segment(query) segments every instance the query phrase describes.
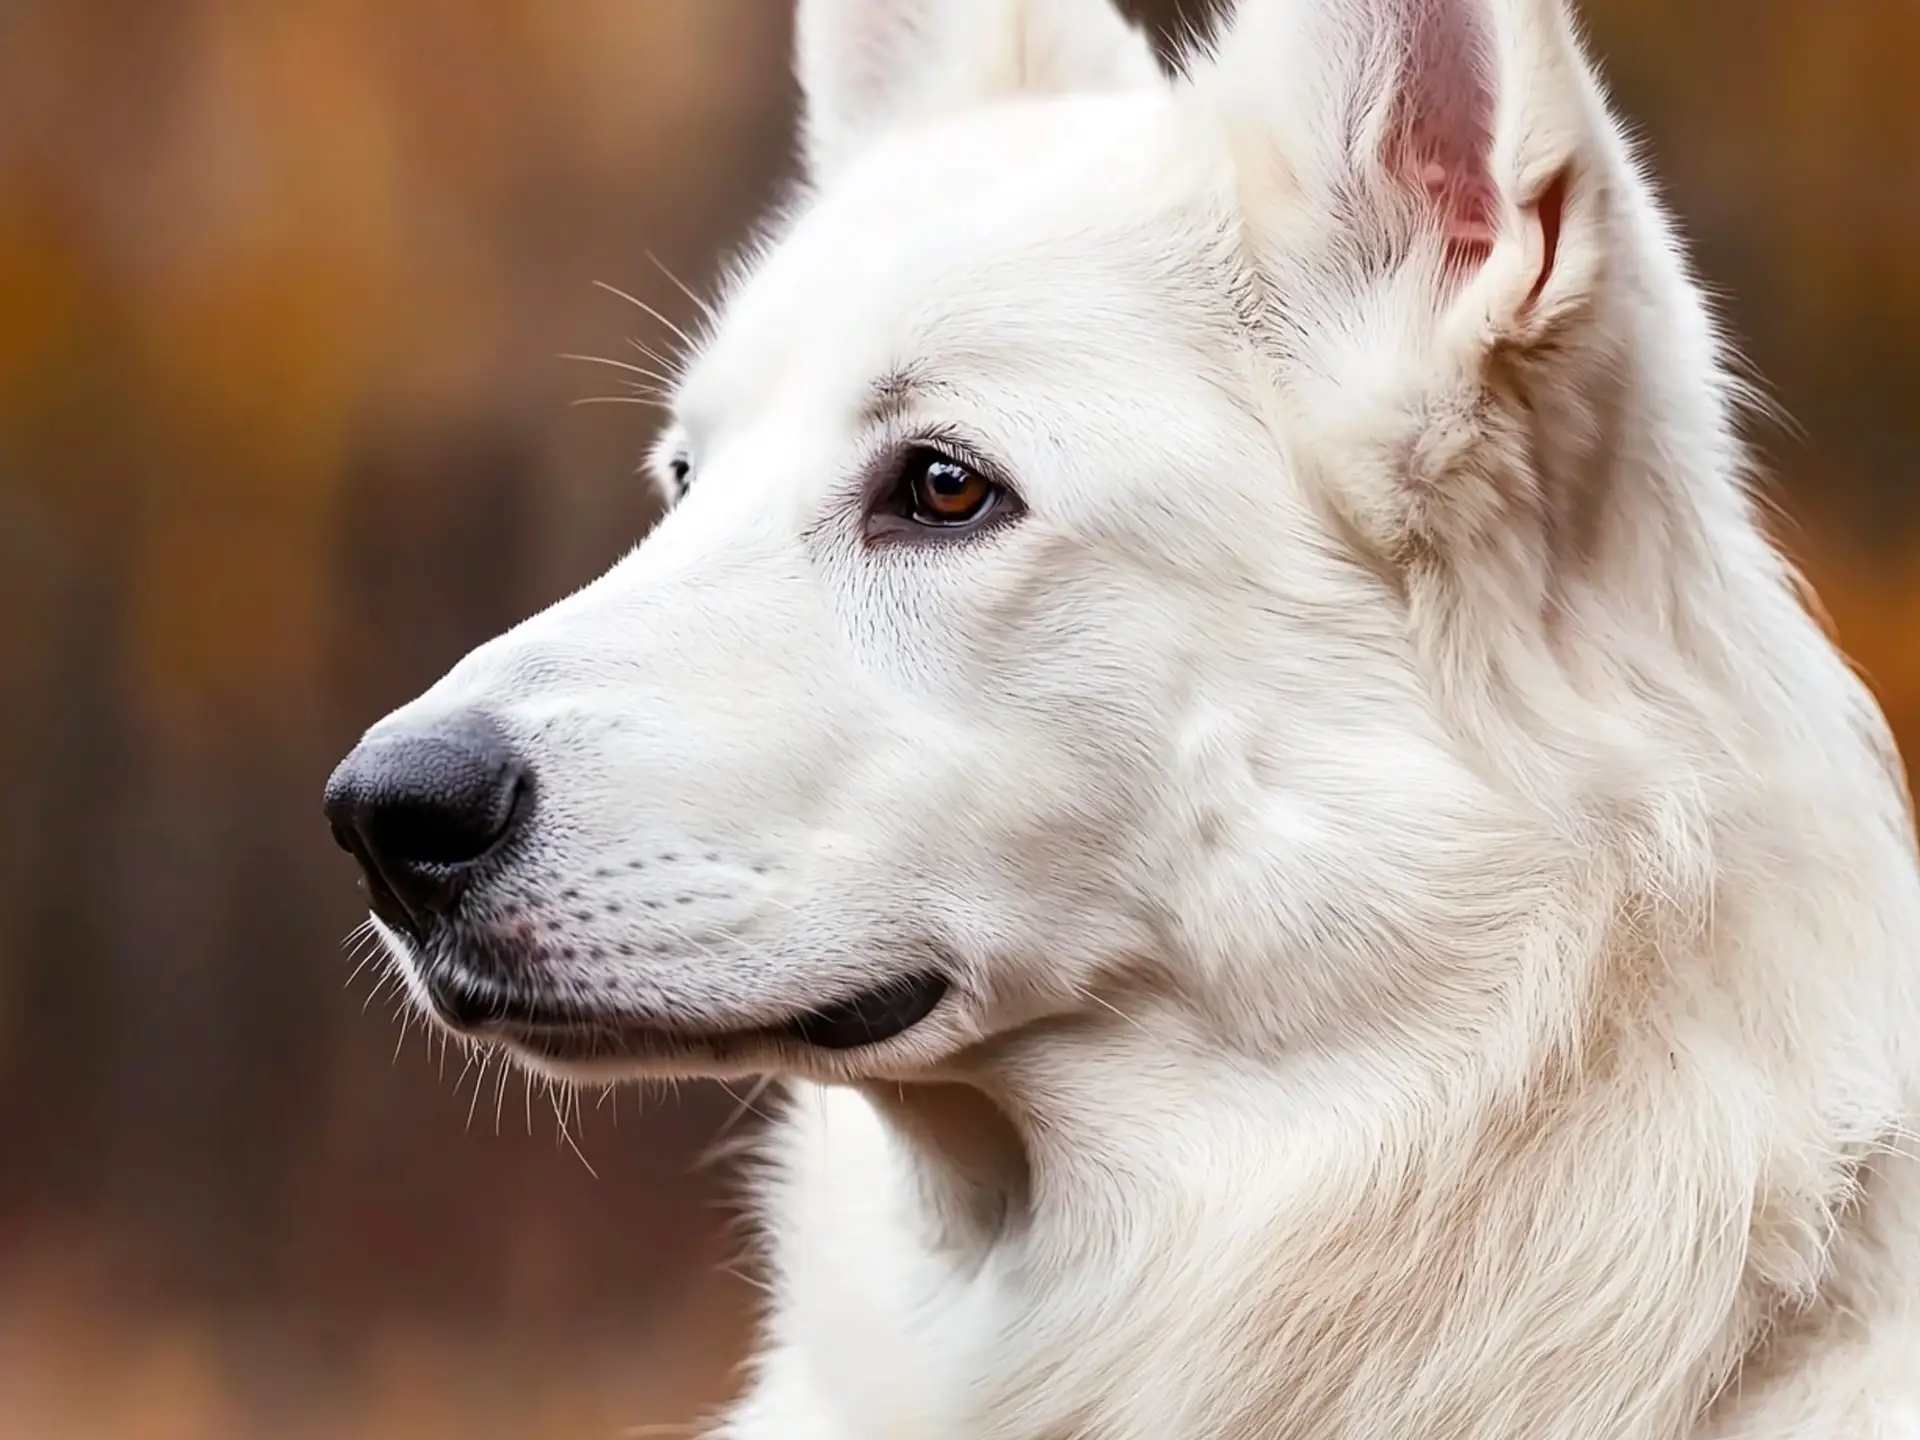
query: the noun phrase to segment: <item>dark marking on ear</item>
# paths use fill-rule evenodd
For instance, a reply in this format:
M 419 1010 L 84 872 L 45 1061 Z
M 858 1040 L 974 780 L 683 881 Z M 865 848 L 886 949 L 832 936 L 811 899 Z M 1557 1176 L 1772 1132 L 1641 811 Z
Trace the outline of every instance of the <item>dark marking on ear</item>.
M 1530 309 L 1538 302 L 1554 272 L 1563 227 L 1569 182 L 1569 172 L 1563 169 L 1554 176 L 1535 204 L 1542 231 L 1543 250 L 1540 270 L 1527 297 L 1526 308 Z

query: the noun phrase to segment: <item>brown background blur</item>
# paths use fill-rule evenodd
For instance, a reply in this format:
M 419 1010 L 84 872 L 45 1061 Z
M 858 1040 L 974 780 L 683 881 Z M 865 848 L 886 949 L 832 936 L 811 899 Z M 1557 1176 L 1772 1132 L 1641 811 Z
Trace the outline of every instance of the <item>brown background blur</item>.
M 606 1437 L 687 1419 L 728 1389 L 750 1291 L 724 1274 L 723 1172 L 694 1163 L 735 1107 L 702 1089 L 588 1113 L 576 1159 L 540 1098 L 463 1083 L 396 1025 L 339 948 L 359 914 L 352 874 L 317 812 L 323 776 L 365 723 L 422 687 L 471 644 L 600 570 L 653 518 L 635 471 L 653 412 L 568 401 L 620 393 L 616 375 L 558 359 L 671 340 L 662 327 L 592 284 L 605 280 L 684 320 L 692 307 L 647 254 L 699 289 L 790 165 L 786 0 L 0 0 L 0 1420 L 5 1437 Z M 1765 433 L 1787 545 L 1803 559 L 1908 741 L 1920 740 L 1920 606 L 1914 473 L 1920 454 L 1920 5 L 1913 0 L 1588 0 L 1596 41 L 1748 353 L 1806 434 Z M 1174 3 L 1131 6 L 1167 27 Z

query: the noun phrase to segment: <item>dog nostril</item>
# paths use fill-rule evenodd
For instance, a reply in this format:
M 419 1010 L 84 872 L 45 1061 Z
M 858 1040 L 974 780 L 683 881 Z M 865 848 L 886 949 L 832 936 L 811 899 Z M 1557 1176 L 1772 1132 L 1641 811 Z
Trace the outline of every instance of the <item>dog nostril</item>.
M 460 897 L 472 866 L 495 851 L 523 820 L 531 798 L 529 775 L 498 726 L 483 715 L 469 714 L 423 729 L 376 737 L 361 744 L 334 773 L 326 790 L 325 807 L 336 841 L 359 861 L 366 874 L 376 914 L 419 935 L 432 918 L 446 913 Z
M 505 833 L 523 783 L 517 774 L 502 788 L 499 773 L 477 769 L 473 774 L 452 777 L 417 794 L 402 795 L 365 811 L 360 827 L 368 849 L 376 856 L 390 857 L 421 866 L 447 867 L 468 864 L 489 852 Z

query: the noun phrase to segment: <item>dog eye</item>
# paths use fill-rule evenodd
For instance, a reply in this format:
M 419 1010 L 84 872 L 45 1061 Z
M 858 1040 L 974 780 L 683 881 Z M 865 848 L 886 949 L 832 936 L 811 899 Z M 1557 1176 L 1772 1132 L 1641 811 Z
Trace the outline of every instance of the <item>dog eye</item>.
M 980 475 L 957 462 L 929 451 L 916 451 L 910 456 L 903 479 L 908 487 L 909 517 L 917 523 L 932 526 L 966 525 L 979 519 L 995 501 L 996 487 Z
M 928 539 L 934 531 L 950 536 L 970 535 L 995 521 L 1017 516 L 1020 501 L 1005 487 L 983 475 L 975 466 L 931 446 L 915 446 L 904 453 L 887 492 L 880 495 L 867 523 L 868 538 Z
M 680 498 L 684 498 L 690 487 L 692 464 L 691 459 L 684 455 L 676 455 L 668 462 L 668 469 L 676 494 Z

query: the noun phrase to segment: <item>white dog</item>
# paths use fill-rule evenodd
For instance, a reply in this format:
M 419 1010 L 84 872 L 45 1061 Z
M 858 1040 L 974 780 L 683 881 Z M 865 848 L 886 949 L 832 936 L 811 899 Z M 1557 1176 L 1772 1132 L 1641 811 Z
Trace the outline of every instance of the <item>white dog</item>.
M 677 383 L 660 478 L 684 498 L 639 549 L 598 582 L 488 645 L 371 733 L 333 780 L 328 803 L 418 1001 L 452 1026 L 568 1078 L 781 1074 L 792 1083 L 760 1185 L 773 1302 L 748 1394 L 716 1432 L 733 1440 L 1402 1440 L 1920 1436 L 1920 878 L 1903 781 L 1884 723 L 1759 531 L 1715 328 L 1558 0 L 1250 0 L 1175 80 L 1104 0 L 800 0 L 810 193 L 742 275 Z

